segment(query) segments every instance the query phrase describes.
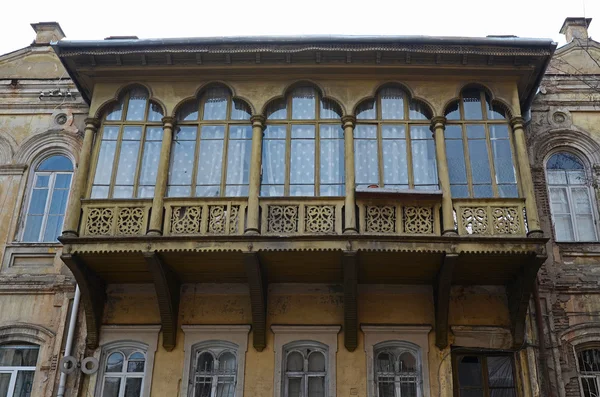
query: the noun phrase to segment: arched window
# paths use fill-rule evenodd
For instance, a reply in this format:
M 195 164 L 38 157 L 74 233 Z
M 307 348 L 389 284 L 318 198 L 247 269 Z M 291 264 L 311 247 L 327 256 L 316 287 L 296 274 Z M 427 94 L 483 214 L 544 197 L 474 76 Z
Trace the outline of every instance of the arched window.
M 142 87 L 134 87 L 123 94 L 117 102 L 105 112 L 99 135 L 100 140 L 90 198 L 153 198 L 161 147 L 163 131 L 162 124 L 163 112 L 159 104 L 149 100 L 149 95 L 146 89 Z
M 326 361 L 327 353 L 325 349 L 317 346 L 300 346 L 286 350 L 284 374 L 284 396 L 289 397 L 325 397 L 327 394 L 327 365 Z
M 229 90 L 224 87 L 217 86 L 208 89 L 198 99 L 182 104 L 177 113 L 177 121 L 169 171 L 168 188 L 168 197 L 186 197 L 247 196 L 251 153 L 252 128 L 250 124 L 251 110 L 247 104 L 237 99 L 233 99 Z
M 146 362 L 146 356 L 144 352 L 134 348 L 122 348 L 107 352 L 103 365 L 103 377 L 102 382 L 101 397 L 140 397 L 142 394 Z
M 580 350 L 577 354 L 579 378 L 583 394 L 582 397 L 596 397 L 600 395 L 600 349 L 596 348 L 589 348 L 591 349 Z
M 73 171 L 73 165 L 70 159 L 61 155 L 53 155 L 40 162 L 35 169 L 29 194 L 22 241 L 27 242 L 57 242 L 57 237 L 61 234 Z
M 597 241 L 597 234 L 594 220 L 593 205 L 586 170 L 581 160 L 576 156 L 567 152 L 561 152 L 551 155 L 546 164 L 546 169 L 553 223 L 557 241 Z
M 11 397 L 15 396 L 32 397 L 32 388 L 39 352 L 39 346 L 28 344 L 11 344 L 7 345 L 0 345 L 0 397 Z
M 383 347 L 375 348 L 375 363 L 376 397 L 419 397 L 423 395 L 421 384 L 421 371 L 416 352 L 401 345 L 385 342 Z
M 510 132 L 508 111 L 502 106 L 492 102 L 488 94 L 484 91 L 477 88 L 468 88 L 461 91 L 460 99 L 452 103 L 446 108 L 445 115 L 447 119 L 447 124 L 445 130 L 445 142 L 452 197 L 457 198 L 464 198 L 469 197 L 480 198 L 501 197 L 506 198 L 519 197 L 514 160 L 512 138 Z
M 269 104 L 266 111 L 267 125 L 264 133 L 262 153 L 262 167 L 261 196 L 344 196 L 344 138 L 341 123 L 341 109 L 335 102 L 322 98 L 320 92 L 311 86 L 301 86 L 293 89 L 284 99 L 277 100 Z
M 378 91 L 376 97 L 363 102 L 356 108 L 356 117 L 357 121 L 354 132 L 356 185 L 360 188 L 372 186 L 400 189 L 434 190 L 438 188 L 438 181 L 435 148 L 430 127 L 431 112 L 425 104 L 411 99 L 401 87 L 387 86 Z
M 193 386 L 190 391 L 192 397 L 235 397 L 237 369 L 237 360 L 236 351 L 225 347 L 215 346 L 207 349 L 197 349 L 196 356 L 191 379 Z

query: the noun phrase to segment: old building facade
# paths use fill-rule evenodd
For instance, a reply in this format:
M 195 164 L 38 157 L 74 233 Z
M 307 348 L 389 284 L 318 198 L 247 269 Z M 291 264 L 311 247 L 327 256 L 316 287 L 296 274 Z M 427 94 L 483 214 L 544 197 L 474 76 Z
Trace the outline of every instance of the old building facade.
M 72 354 L 75 365 L 67 378 L 66 396 L 327 397 L 541 396 L 536 350 L 528 308 L 538 270 L 547 257 L 547 242 L 539 222 L 523 117 L 529 109 L 556 45 L 548 40 L 490 37 L 486 38 L 360 37 L 182 39 L 144 40 L 120 37 L 99 41 L 60 40 L 52 45 L 63 68 L 49 55 L 65 83 L 78 87 L 72 129 L 59 128 L 47 134 L 72 134 L 73 149 L 63 149 L 64 143 L 47 144 L 48 155 L 23 162 L 13 155 L 5 164 L 28 164 L 20 189 L 7 196 L 16 203 L 5 213 L 15 225 L 5 247 L 2 270 L 9 286 L 37 275 L 23 264 L 38 264 L 52 252 L 52 276 L 63 283 L 60 296 L 52 289 L 52 302 L 36 302 L 30 286 L 12 294 L 7 328 L 26 322 L 53 329 L 55 357 L 68 345 L 68 301 L 74 292 L 71 273 L 79 286 L 81 306 Z M 23 384 L 18 371 L 27 371 L 35 388 L 30 396 L 59 394 L 60 377 L 50 355 L 24 366 L 1 365 L 0 375 L 10 372 L 6 394 Z M 25 357 L 43 343 L 14 334 L 1 345 L 8 357 Z M 46 230 L 53 225 L 63 246 L 46 247 Z M 53 195 L 71 196 L 63 212 L 54 211 Z M 29 304 L 44 315 L 25 318 Z M 18 237 L 36 235 L 39 241 L 22 242 Z M 59 101 L 51 107 L 62 110 L 68 103 Z M 42 131 L 26 127 L 28 135 Z
M 538 333 L 545 334 L 539 343 L 543 353 L 540 358 L 541 368 L 548 380 L 548 396 L 596 396 L 599 392 L 600 357 L 598 347 L 600 332 L 600 306 L 598 232 L 598 174 L 600 167 L 600 43 L 588 37 L 587 29 L 592 19 L 578 18 L 567 18 L 561 30 L 568 43 L 557 50 L 541 84 L 540 92 L 533 104 L 528 134 L 529 149 L 542 231 L 551 238 L 548 244 L 548 259 L 539 274 L 539 288 L 540 304 L 537 309 Z
M 52 396 L 57 394 L 60 377 L 58 362 L 65 349 L 65 338 L 75 292 L 75 283 L 73 277 L 60 258 L 62 245 L 56 239 L 61 233 L 71 181 L 81 150 L 81 132 L 89 109 L 49 44 L 65 36 L 57 23 L 31 24 L 36 33 L 34 42 L 28 47 L 0 56 L 0 241 L 2 256 L 0 272 L 0 396 Z M 85 336 L 85 327 L 79 325 L 74 331 Z M 72 378 L 68 386 L 73 388 L 77 379 Z M 83 344 L 81 335 L 76 343 Z

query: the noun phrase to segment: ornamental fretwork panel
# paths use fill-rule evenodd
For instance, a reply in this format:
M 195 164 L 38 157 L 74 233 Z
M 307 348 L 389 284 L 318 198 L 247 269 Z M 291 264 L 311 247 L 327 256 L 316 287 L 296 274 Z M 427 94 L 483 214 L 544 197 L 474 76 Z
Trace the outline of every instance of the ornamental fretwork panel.
M 455 200 L 455 206 L 457 214 L 458 234 L 463 235 L 500 236 L 526 236 L 526 228 L 524 214 L 524 200 L 520 199 L 483 199 L 481 200 Z
M 83 204 L 83 210 L 82 235 L 95 237 L 108 236 L 129 236 L 142 235 L 146 234 L 149 217 L 149 212 L 152 204 L 151 200 L 136 200 L 117 202 L 114 201 L 110 202 L 96 200 L 87 202 Z
M 280 200 L 278 199 L 269 199 L 261 202 L 261 210 L 262 214 L 261 225 L 261 233 L 266 234 L 280 234 L 284 235 L 305 234 L 342 234 L 343 199 L 329 200 L 325 198 L 298 201 L 291 199 Z
M 359 210 L 359 233 L 370 234 L 407 235 L 439 235 L 440 231 L 439 210 L 439 204 L 435 203 L 424 203 L 422 206 L 415 203 L 395 203 L 393 204 L 378 200 L 369 200 L 371 201 L 358 202 Z
M 244 229 L 243 220 L 246 209 L 246 205 L 244 201 L 202 201 L 202 199 L 169 199 L 165 205 L 166 209 L 165 218 L 165 235 L 236 235 L 243 234 Z

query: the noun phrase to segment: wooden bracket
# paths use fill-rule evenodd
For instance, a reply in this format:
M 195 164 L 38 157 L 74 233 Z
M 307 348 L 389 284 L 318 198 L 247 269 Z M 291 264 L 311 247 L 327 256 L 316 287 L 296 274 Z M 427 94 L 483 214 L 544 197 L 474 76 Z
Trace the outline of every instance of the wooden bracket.
M 104 307 L 106 300 L 106 287 L 105 283 L 93 270 L 89 268 L 77 254 L 64 254 L 60 257 L 67 267 L 68 267 L 75 278 L 81 293 L 81 302 L 83 306 L 85 315 L 87 331 L 86 345 L 90 349 L 95 349 L 98 347 L 100 335 L 100 327 L 102 320 Z
M 163 347 L 168 351 L 172 351 L 176 345 L 178 317 L 180 298 L 180 282 L 177 276 L 173 270 L 161 260 L 160 256 L 155 252 L 144 252 L 144 256 L 148 269 L 152 276 L 154 283 L 157 296 L 162 328 L 163 338 Z
M 252 317 L 253 345 L 256 350 L 260 352 L 266 347 L 266 337 L 267 329 L 266 325 L 267 307 L 267 295 L 268 285 L 266 275 L 260 264 L 258 253 L 253 252 L 251 253 L 244 253 L 243 260 L 248 281 L 250 294 Z
M 446 348 L 448 344 L 449 320 L 449 310 L 451 290 L 452 279 L 454 267 L 459 255 L 452 253 L 446 253 L 444 257 L 438 274 L 435 282 L 434 289 L 435 319 L 436 346 L 441 349 Z
M 344 297 L 344 343 L 347 350 L 351 352 L 355 350 L 358 345 L 358 317 L 357 308 L 358 286 L 358 259 L 357 252 L 353 251 L 348 251 L 343 253 L 342 260 Z
M 511 331 L 513 339 L 513 348 L 521 348 L 525 341 L 527 311 L 537 275 L 539 269 L 546 259 L 545 255 L 535 255 L 531 255 L 526 265 L 522 266 L 516 278 L 506 286 L 508 302 L 508 306 L 511 319 Z

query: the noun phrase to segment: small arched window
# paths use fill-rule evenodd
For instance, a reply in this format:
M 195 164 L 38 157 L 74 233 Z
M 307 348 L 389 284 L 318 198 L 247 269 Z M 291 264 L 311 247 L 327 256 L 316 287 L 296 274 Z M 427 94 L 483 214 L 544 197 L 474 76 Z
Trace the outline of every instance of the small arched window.
M 335 102 L 323 98 L 320 92 L 312 86 L 301 86 L 293 89 L 285 98 L 269 103 L 266 112 L 266 129 L 264 133 L 262 153 L 262 167 L 261 196 L 344 196 L 344 138 L 341 123 L 341 109 Z
M 237 361 L 236 352 L 226 348 L 215 347 L 213 348 L 197 350 L 191 381 L 194 384 L 190 391 L 190 396 L 197 397 L 235 397 L 237 369 Z
M 216 86 L 208 89 L 197 99 L 184 103 L 177 112 L 177 121 L 169 171 L 168 188 L 168 197 L 187 197 L 248 196 L 248 189 L 251 152 L 252 128 L 250 124 L 251 109 L 245 102 L 232 98 L 231 92 L 226 87 Z
M 354 131 L 356 184 L 360 189 L 374 185 L 385 188 L 432 190 L 438 189 L 438 182 L 435 147 L 430 128 L 431 111 L 424 103 L 410 99 L 405 91 L 395 86 L 386 86 L 379 90 L 375 98 L 364 101 L 356 109 L 356 126 Z
M 447 161 L 450 179 L 452 198 L 485 198 L 498 197 L 507 198 L 519 196 L 513 151 L 513 147 L 509 124 L 509 114 L 505 107 L 493 102 L 488 94 L 483 90 L 476 88 L 467 88 L 462 91 L 459 99 L 448 106 L 445 112 L 447 123 L 444 134 L 445 138 Z
M 124 348 L 118 350 L 109 352 L 106 356 L 103 368 L 103 380 L 101 393 L 101 397 L 141 397 L 143 386 L 146 363 L 146 358 L 145 353 L 133 348 Z
M 148 91 L 142 87 L 134 87 L 126 92 L 105 112 L 99 136 L 100 140 L 90 198 L 153 198 L 161 147 L 163 131 L 162 124 L 163 112 L 161 106 L 150 100 Z
M 4 397 L 19 396 L 31 397 L 32 388 L 39 352 L 39 346 L 28 344 L 10 344 L 8 345 L 0 345 L 0 396 Z
M 597 241 L 597 233 L 595 224 L 592 198 L 586 170 L 582 161 L 576 155 L 566 152 L 552 154 L 546 164 L 546 170 L 552 215 L 555 233 L 557 241 Z
M 375 348 L 375 363 L 376 397 L 422 397 L 421 376 L 421 370 L 417 359 L 417 355 L 415 351 L 409 350 L 403 346 L 385 343 L 385 347 Z
M 57 242 L 57 237 L 61 234 L 73 171 L 73 165 L 70 159 L 61 155 L 53 155 L 40 162 L 35 169 L 29 194 L 22 241 L 27 242 Z
M 316 347 L 299 347 L 286 350 L 284 374 L 284 396 L 289 397 L 325 397 L 327 393 L 327 371 L 326 356 L 327 352 L 323 348 Z
M 600 395 L 600 349 L 596 348 L 590 348 L 588 349 L 578 351 L 577 355 L 579 376 L 583 397 L 596 397 Z

